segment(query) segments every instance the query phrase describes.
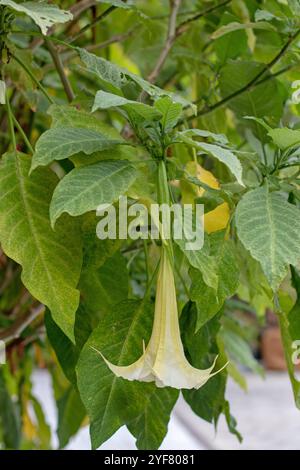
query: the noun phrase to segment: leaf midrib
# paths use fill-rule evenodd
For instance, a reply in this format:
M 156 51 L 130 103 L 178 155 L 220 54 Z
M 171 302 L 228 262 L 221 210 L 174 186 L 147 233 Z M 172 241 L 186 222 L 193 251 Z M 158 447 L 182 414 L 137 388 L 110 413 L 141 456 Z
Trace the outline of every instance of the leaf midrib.
M 77 200 L 82 198 L 85 194 L 90 192 L 94 190 L 100 183 L 102 183 L 109 178 L 116 175 L 122 171 L 126 169 L 134 168 L 129 164 L 125 165 L 126 164 L 119 168 L 115 171 L 109 174 L 107 174 L 100 180 L 95 181 L 92 185 L 88 186 L 87 188 L 79 193 L 73 197 L 71 201 L 71 202 L 73 206 L 75 200 L 76 202 Z M 64 209 L 61 213 L 61 209 L 59 209 L 57 213 L 55 213 L 54 221 L 64 212 L 68 212 L 68 210 Z M 102 203 L 100 201 L 98 205 Z M 77 169 L 76 169 L 72 171 L 76 171 Z M 79 168 L 78 168 L 79 171 L 81 169 Z M 72 172 L 68 174 L 70 175 Z M 55 204 L 54 207 L 55 209 Z
M 52 283 L 52 278 L 50 272 L 49 272 L 47 263 L 45 261 L 43 251 L 40 244 L 36 231 L 35 226 L 30 209 L 30 205 L 28 203 L 26 195 L 26 190 L 23 179 L 22 172 L 20 167 L 20 163 L 17 154 L 15 157 L 16 169 L 16 173 L 19 183 L 20 193 L 23 203 L 27 217 L 28 224 L 34 240 L 44 269 L 46 273 L 48 279 L 51 292 L 55 295 L 55 292 Z

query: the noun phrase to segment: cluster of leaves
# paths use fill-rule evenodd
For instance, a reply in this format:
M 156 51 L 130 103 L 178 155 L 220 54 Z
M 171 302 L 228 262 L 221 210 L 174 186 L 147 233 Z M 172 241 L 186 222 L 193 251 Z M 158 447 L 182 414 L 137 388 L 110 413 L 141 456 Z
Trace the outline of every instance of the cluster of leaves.
M 124 424 L 135 437 L 138 448 L 158 448 L 166 433 L 170 415 L 180 391 L 169 388 L 156 388 L 153 383 L 130 382 L 116 377 L 97 354 L 95 348 L 116 365 L 128 365 L 139 357 L 151 333 L 155 290 L 146 297 L 159 255 L 159 243 L 139 240 L 98 240 L 96 233 L 98 219 L 94 213 L 100 204 L 114 204 L 121 195 L 148 205 L 157 200 L 157 161 L 166 162 L 170 191 L 175 202 L 204 202 L 207 231 L 202 250 L 186 250 L 185 240 L 175 240 L 174 249 L 182 339 L 189 362 L 197 368 L 207 368 L 218 353 L 220 362 L 230 361 L 229 366 L 199 390 L 182 390 L 184 399 L 198 416 L 215 424 L 223 413 L 230 431 L 240 438 L 226 398 L 226 383 L 229 375 L 245 389 L 246 384 L 239 365 L 263 374 L 250 349 L 256 332 L 244 327 L 249 318 L 240 312 L 248 310 L 252 322 L 263 324 L 266 308 L 271 308 L 278 314 L 296 406 L 300 407 L 300 385 L 295 376 L 291 358 L 293 341 L 300 338 L 299 301 L 300 232 L 299 189 L 300 137 L 299 107 L 291 89 L 299 71 L 300 5 L 297 0 L 286 0 L 202 2 L 196 0 L 170 1 L 94 1 L 86 9 L 81 2 L 20 2 L 0 0 L 0 44 L 1 48 L 0 117 L 1 160 L 0 165 L 0 338 L 8 344 L 8 364 L 0 368 L 0 441 L 3 448 L 51 448 L 51 434 L 42 409 L 32 391 L 32 372 L 37 365 L 50 369 L 58 412 L 59 447 L 64 447 L 83 424 L 89 420 L 92 446 L 96 449 Z

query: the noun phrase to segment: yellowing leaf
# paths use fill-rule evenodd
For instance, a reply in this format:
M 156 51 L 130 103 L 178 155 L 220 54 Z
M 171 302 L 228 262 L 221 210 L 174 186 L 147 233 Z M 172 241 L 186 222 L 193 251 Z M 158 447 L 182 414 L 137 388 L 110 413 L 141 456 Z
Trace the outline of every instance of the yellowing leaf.
M 206 232 L 210 233 L 224 229 L 227 227 L 230 216 L 230 210 L 228 204 L 224 202 L 204 215 L 204 227 Z M 214 175 L 209 171 L 205 169 L 200 165 L 194 162 L 188 162 L 186 166 L 186 171 L 192 176 L 196 176 L 201 182 L 214 189 L 219 189 L 220 186 L 218 181 Z M 185 204 L 193 203 L 195 198 L 203 196 L 205 192 L 205 188 L 200 188 L 186 181 L 181 181 L 182 195 L 182 202 Z
M 227 203 L 221 204 L 213 210 L 209 212 L 204 215 L 204 225 L 206 233 L 210 233 L 225 229 L 227 227 L 230 216 L 230 212 L 229 207 Z

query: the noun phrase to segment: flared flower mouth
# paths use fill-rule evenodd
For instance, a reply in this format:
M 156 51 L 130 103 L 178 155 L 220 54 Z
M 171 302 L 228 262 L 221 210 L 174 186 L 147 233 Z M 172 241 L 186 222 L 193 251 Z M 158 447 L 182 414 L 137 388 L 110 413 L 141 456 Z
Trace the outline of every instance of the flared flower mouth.
M 158 275 L 153 328 L 150 340 L 141 357 L 135 362 L 127 366 L 118 366 L 111 363 L 100 353 L 110 370 L 117 376 L 129 380 L 135 380 L 147 382 L 154 381 L 157 387 L 165 387 L 169 386 L 178 389 L 198 389 L 202 386 L 214 375 L 220 371 L 212 373 L 217 357 L 212 365 L 208 369 L 200 370 L 190 365 L 185 356 L 180 334 L 174 275 L 172 265 L 167 248 L 163 246 Z

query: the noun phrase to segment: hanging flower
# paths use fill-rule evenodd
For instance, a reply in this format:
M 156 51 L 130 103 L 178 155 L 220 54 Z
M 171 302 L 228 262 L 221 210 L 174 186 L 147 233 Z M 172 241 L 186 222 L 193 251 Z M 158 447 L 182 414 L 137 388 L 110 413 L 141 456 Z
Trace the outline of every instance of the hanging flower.
M 194 388 L 198 389 L 206 383 L 208 379 L 218 372 L 212 373 L 216 359 L 210 368 L 204 370 L 200 370 L 190 365 L 185 356 L 180 334 L 174 276 L 171 262 L 167 248 L 163 246 L 157 282 L 157 288 L 154 321 L 152 333 L 150 340 L 142 356 L 135 362 L 128 366 L 117 366 L 111 363 L 102 356 L 111 371 L 117 376 L 129 380 L 136 380 L 148 382 L 154 381 L 158 387 L 164 387 L 168 386 L 179 389 L 190 389 Z

